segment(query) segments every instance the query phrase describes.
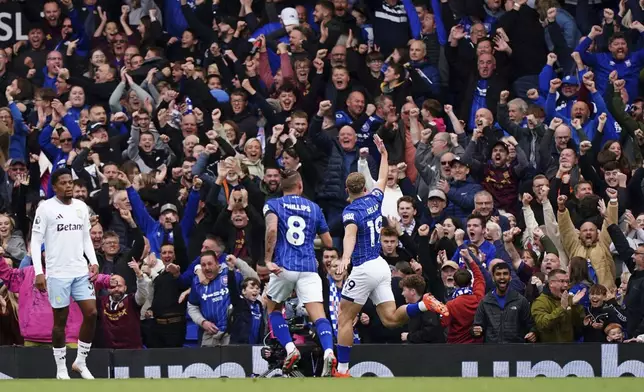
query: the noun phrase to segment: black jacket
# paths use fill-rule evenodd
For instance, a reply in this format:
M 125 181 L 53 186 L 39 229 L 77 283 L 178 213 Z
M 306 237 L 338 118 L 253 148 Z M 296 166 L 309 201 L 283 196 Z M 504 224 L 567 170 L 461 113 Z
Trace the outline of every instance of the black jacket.
M 427 312 L 423 312 L 420 317 L 416 317 L 410 318 L 408 325 L 408 331 L 407 341 L 410 343 L 445 343 L 445 335 L 438 314 L 429 311 Z
M 626 329 L 629 337 L 635 337 L 644 333 L 644 270 L 637 270 L 635 262 L 633 259 L 635 252 L 629 245 L 624 235 L 618 225 L 613 224 L 608 227 L 609 234 L 621 259 L 625 262 L 631 274 L 627 287 L 627 293 L 625 298 L 627 322 Z
M 240 288 L 235 284 L 229 284 L 230 294 L 230 300 L 233 308 L 228 330 L 230 333 L 230 344 L 260 344 L 264 336 L 265 325 L 263 308 L 259 300 L 255 300 L 259 305 L 259 317 L 260 323 L 257 341 L 249 341 L 253 315 L 251 309 L 251 305 L 247 299 L 242 296 Z M 235 272 L 233 268 L 228 270 L 228 282 L 236 282 Z
M 509 290 L 506 295 L 506 301 L 504 309 L 501 309 L 493 292 L 489 292 L 482 300 L 477 309 L 474 320 L 473 326 L 481 326 L 483 330 L 484 343 L 525 343 L 524 336 L 531 331 L 534 326 L 530 311 L 530 306 L 527 299 L 514 290 Z
M 316 115 L 311 120 L 310 131 L 310 135 L 313 141 L 328 157 L 328 162 L 326 174 L 322 179 L 322 183 L 317 192 L 317 199 L 319 202 L 323 201 L 336 206 L 344 208 L 347 204 L 347 195 L 345 187 L 345 183 L 347 175 L 352 172 L 357 172 L 357 165 L 359 157 L 358 151 L 354 151 L 354 158 L 349 168 L 345 168 L 345 157 L 346 153 L 339 144 L 338 140 L 325 133 L 321 128 L 323 119 Z M 377 171 L 375 163 L 371 157 L 367 157 L 372 177 L 377 178 Z

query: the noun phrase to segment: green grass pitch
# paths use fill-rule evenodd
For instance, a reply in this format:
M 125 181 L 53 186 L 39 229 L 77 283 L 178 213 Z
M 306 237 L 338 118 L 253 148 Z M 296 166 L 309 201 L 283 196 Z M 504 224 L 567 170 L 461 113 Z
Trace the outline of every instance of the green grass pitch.
M 632 378 L 606 379 L 595 378 L 591 379 L 572 378 L 558 379 L 503 379 L 485 378 L 471 379 L 449 378 L 367 378 L 345 379 L 299 379 L 140 379 L 118 380 L 71 380 L 67 381 L 49 380 L 0 380 L 0 389 L 4 392 L 89 392 L 123 392 L 152 390 L 157 392 L 198 391 L 201 387 L 205 391 L 227 392 L 225 391 L 272 392 L 302 391 L 309 392 L 354 392 L 358 391 L 379 392 L 390 392 L 401 391 L 410 392 L 439 390 L 453 392 L 542 392 L 547 390 L 596 392 L 611 391 L 631 391 L 642 390 L 644 381 Z

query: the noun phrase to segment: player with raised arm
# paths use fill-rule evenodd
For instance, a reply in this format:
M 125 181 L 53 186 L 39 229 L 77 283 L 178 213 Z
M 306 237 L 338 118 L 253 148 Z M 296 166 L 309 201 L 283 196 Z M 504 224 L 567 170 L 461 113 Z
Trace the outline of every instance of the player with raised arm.
M 446 306 L 429 294 L 424 295 L 421 302 L 396 307 L 391 285 L 391 273 L 388 263 L 380 256 L 381 248 L 379 235 L 382 224 L 381 205 L 388 174 L 388 153 L 380 137 L 375 135 L 374 140 L 381 157 L 378 180 L 371 192 L 367 193 L 364 176 L 356 172 L 349 174 L 346 181 L 346 188 L 351 203 L 344 209 L 342 218 L 345 229 L 342 261 L 338 267 L 336 274 L 342 274 L 352 262 L 353 268 L 342 290 L 338 327 L 338 342 L 337 349 L 338 367 L 332 371 L 334 377 L 349 377 L 349 362 L 350 352 L 353 341 L 353 322 L 367 300 L 371 299 L 384 326 L 388 328 L 394 328 L 404 325 L 410 318 L 426 311 L 433 311 L 444 316 L 449 314 Z
M 321 345 L 324 350 L 324 359 L 323 376 L 330 376 L 337 363 L 333 350 L 333 336 L 332 327 L 324 312 L 321 279 L 318 273 L 318 266 L 314 249 L 314 239 L 318 233 L 324 245 L 331 248 L 332 242 L 328 227 L 321 209 L 317 204 L 301 196 L 303 189 L 303 183 L 300 174 L 296 171 L 287 170 L 282 173 L 281 185 L 284 197 L 267 200 L 263 211 L 266 223 L 266 236 L 265 263 L 271 273 L 268 285 L 266 307 L 273 333 L 287 352 L 283 368 L 283 372 L 290 372 L 301 356 L 292 339 L 290 332 L 281 311 L 283 302 L 289 298 L 294 290 L 305 307 L 309 317 L 314 322 Z
M 83 320 L 79 334 L 77 357 L 72 366 L 72 370 L 76 371 L 85 379 L 94 379 L 86 364 L 86 360 L 94 337 L 97 314 L 95 291 L 93 283 L 98 274 L 98 263 L 90 235 L 89 207 L 83 202 L 73 198 L 73 180 L 71 171 L 65 168 L 55 170 L 51 177 L 51 182 L 55 196 L 41 203 L 37 209 L 32 230 L 31 251 L 35 276 L 35 287 L 42 292 L 47 291 L 49 300 L 53 309 L 54 323 L 52 334 L 53 352 L 57 368 L 56 379 L 70 379 L 66 364 L 65 330 L 69 313 L 70 297 L 79 305 L 83 315 Z M 44 242 L 47 252 L 45 258 L 47 277 L 43 273 L 43 266 L 41 258 L 41 246 Z M 84 254 L 90 262 L 89 271 Z

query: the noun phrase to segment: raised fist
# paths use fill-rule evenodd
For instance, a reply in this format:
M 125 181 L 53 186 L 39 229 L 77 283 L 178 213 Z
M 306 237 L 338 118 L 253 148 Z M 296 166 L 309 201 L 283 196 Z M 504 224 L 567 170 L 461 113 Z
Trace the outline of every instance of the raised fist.
M 527 97 L 532 100 L 536 100 L 540 97 L 539 96 L 538 90 L 533 88 L 534 89 L 529 89 L 527 92 Z
M 566 209 L 565 204 L 567 200 L 567 196 L 563 195 L 559 195 L 557 199 L 557 204 L 560 211 L 564 211 Z
M 505 90 L 500 93 L 500 99 L 501 103 L 507 103 L 507 101 L 510 95 L 510 92 L 506 90 Z
M 557 60 L 558 59 L 556 54 L 554 53 L 549 53 L 547 57 L 547 64 L 551 66 L 555 64 Z

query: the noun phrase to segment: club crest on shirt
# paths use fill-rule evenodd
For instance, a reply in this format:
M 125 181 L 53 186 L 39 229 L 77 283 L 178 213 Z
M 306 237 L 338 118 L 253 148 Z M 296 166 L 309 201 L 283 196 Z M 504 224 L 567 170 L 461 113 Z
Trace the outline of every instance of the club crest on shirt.
M 76 209 L 76 213 L 78 218 L 82 218 L 83 215 L 82 210 L 78 209 Z
M 39 225 L 41 221 L 40 217 L 36 217 L 35 222 L 36 225 Z
M 223 276 L 222 279 L 222 284 L 223 286 L 227 286 L 228 282 L 228 278 L 227 276 Z

